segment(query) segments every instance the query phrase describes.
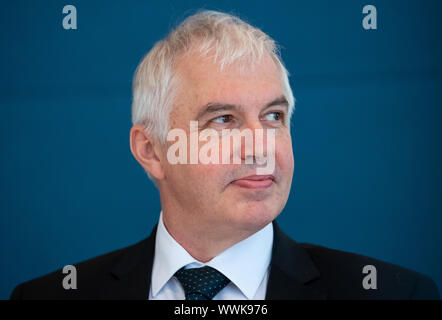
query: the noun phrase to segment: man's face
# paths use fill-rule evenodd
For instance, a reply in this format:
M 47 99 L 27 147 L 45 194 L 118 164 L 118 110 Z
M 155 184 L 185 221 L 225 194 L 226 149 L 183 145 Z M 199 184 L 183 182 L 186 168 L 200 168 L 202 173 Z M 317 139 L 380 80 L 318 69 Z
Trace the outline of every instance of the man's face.
M 208 128 L 214 129 L 221 135 L 222 129 L 249 129 L 253 132 L 257 129 L 264 129 L 264 137 L 267 129 L 275 129 L 275 169 L 272 176 L 256 177 L 256 164 L 244 164 L 244 158 L 241 164 L 182 164 L 172 165 L 166 160 L 166 148 L 162 157 L 166 179 L 161 182 L 160 191 L 164 202 L 174 204 L 185 217 L 186 221 L 204 226 L 213 226 L 221 230 L 225 229 L 257 231 L 276 218 L 286 204 L 290 190 L 294 166 L 290 130 L 287 124 L 288 116 L 280 75 L 272 59 L 268 55 L 252 69 L 248 67 L 242 73 L 235 64 L 221 70 L 212 60 L 195 55 L 188 55 L 177 61 L 176 69 L 180 78 L 180 83 L 173 109 L 170 115 L 170 129 L 181 128 L 187 133 L 188 157 L 190 153 L 190 121 L 198 121 L 199 126 L 198 131 Z M 199 148 L 208 142 L 200 141 Z M 264 150 L 266 150 L 266 140 L 264 139 Z

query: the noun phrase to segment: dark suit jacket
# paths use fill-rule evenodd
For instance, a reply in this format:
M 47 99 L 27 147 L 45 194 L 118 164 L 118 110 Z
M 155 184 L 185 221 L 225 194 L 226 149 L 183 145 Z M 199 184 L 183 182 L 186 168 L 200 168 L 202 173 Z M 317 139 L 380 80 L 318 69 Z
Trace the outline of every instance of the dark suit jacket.
M 438 289 L 431 279 L 421 274 L 395 265 L 367 257 L 309 244 L 301 244 L 291 240 L 274 222 L 274 239 L 270 271 L 266 295 L 266 299 L 432 299 L 439 299 Z M 155 244 L 156 226 L 148 238 L 132 246 L 109 253 L 75 265 L 77 270 L 77 289 L 65 290 L 61 284 L 66 275 L 60 270 L 47 275 L 21 284 L 14 289 L 10 299 L 148 299 Z M 364 289 L 362 283 L 365 276 L 362 272 L 364 265 L 374 265 L 377 271 L 377 289 Z

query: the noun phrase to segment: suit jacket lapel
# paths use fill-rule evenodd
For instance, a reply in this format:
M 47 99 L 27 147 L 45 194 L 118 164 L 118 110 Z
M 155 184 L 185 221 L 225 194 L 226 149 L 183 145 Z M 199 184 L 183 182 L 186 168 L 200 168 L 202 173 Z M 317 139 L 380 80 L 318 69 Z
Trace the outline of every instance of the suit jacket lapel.
M 270 268 L 270 274 L 267 287 L 266 299 L 279 299 L 283 300 L 288 299 L 293 300 L 297 299 L 310 300 L 321 300 L 326 298 L 326 295 L 318 280 L 320 276 L 320 274 L 314 263 L 305 249 L 287 236 L 278 226 L 274 221 L 274 240 L 272 252 L 272 258 Z
M 151 280 L 151 275 L 154 255 L 156 232 L 157 226 L 155 226 L 149 237 L 128 249 L 114 267 L 110 275 L 110 279 L 107 279 L 101 291 L 100 299 L 117 299 L 146 300 L 148 299 Z

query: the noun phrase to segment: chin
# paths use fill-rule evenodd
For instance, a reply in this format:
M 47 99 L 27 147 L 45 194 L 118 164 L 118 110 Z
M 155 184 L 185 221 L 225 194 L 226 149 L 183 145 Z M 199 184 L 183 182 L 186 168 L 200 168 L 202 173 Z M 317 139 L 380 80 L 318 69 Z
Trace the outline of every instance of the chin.
M 241 210 L 235 212 L 239 215 L 234 218 L 241 225 L 241 229 L 252 231 L 258 231 L 274 220 L 279 214 L 278 208 L 271 207 L 261 204 L 249 204 Z

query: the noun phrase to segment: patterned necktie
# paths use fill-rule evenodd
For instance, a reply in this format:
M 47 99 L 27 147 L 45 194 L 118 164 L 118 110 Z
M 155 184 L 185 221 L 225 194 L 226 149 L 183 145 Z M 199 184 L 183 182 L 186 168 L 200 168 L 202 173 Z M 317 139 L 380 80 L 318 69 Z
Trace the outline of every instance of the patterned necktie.
M 210 300 L 231 281 L 217 270 L 208 266 L 198 268 L 184 269 L 184 267 L 177 271 L 175 275 L 184 288 L 186 300 Z

